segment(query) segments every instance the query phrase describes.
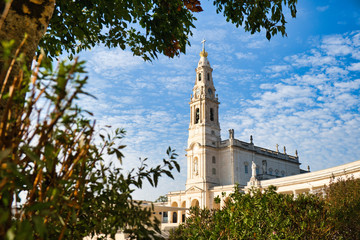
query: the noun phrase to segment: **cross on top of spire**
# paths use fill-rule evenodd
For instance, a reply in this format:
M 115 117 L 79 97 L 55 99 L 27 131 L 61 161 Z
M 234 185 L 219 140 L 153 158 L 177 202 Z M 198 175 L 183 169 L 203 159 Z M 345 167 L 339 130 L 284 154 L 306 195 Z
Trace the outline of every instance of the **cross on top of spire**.
M 201 42 L 203 45 L 202 51 L 200 52 L 200 56 L 203 57 L 205 57 L 206 58 L 208 54 L 205 50 L 205 44 L 206 40 L 204 38 Z
M 201 42 L 203 45 L 203 49 L 202 49 L 205 53 L 205 44 L 206 40 L 204 38 Z

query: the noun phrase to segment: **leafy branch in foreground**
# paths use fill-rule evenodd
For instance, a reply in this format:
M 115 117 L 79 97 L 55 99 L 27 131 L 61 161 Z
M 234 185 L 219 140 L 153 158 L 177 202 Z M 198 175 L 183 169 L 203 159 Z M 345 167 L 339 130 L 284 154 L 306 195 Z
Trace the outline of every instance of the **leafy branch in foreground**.
M 296 8 L 297 0 L 270 0 L 266 1 L 260 0 L 244 0 L 240 1 L 228 0 L 214 0 L 213 4 L 216 6 L 217 13 L 223 12 L 223 14 L 226 18 L 227 21 L 233 23 L 237 27 L 244 25 L 244 30 L 253 34 L 262 30 L 266 30 L 266 37 L 269 41 L 273 35 L 274 36 L 279 33 L 283 36 L 287 36 L 286 29 L 286 6 L 292 18 L 295 18 L 297 12 Z
M 144 180 L 148 180 L 153 186 L 157 186 L 158 178 L 164 174 L 173 178 L 171 171 L 174 167 L 179 171 L 179 166 L 175 160 L 176 153 L 169 148 L 167 152 L 168 159 L 164 159 L 162 165 L 150 168 L 144 159 L 138 169 L 125 174 L 123 169 L 110 164 L 106 164 L 104 158 L 113 156 L 121 162 L 123 157 L 121 151 L 125 146 L 120 143 L 126 131 L 118 129 L 111 134 L 97 136 L 94 129 L 95 123 L 86 118 L 88 112 L 73 103 L 82 95 L 90 95 L 83 90 L 87 80 L 82 62 L 77 59 L 72 63 L 59 62 L 55 70 L 49 60 L 43 59 L 41 55 L 30 75 L 22 70 L 17 74 L 16 81 L 12 82 L 7 93 L 3 88 L 0 98 L 7 99 L 8 104 L 17 101 L 12 107 L 6 107 L 0 123 L 0 239 L 79 239 L 99 233 L 113 237 L 120 230 L 128 233 L 131 238 L 158 238 L 159 222 L 150 220 L 151 210 L 142 207 L 140 202 L 133 201 L 131 194 L 137 188 L 141 188 Z M 94 143 L 95 138 L 103 141 L 99 146 Z M 21 64 L 21 57 L 12 58 Z M 26 101 L 23 97 L 26 93 Z

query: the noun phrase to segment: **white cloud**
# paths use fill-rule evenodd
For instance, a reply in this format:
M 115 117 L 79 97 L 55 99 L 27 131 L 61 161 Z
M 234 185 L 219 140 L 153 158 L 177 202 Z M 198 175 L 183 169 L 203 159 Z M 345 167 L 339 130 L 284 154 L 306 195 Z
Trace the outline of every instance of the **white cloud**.
M 192 87 L 194 87 L 192 85 L 194 82 L 195 76 L 189 77 L 180 76 L 176 77 L 164 77 L 157 79 L 160 80 L 163 85 L 167 90 L 172 91 L 169 93 L 179 95 L 180 91 L 182 93 L 186 92 L 187 94 Z
M 360 71 L 360 63 L 359 62 L 357 63 L 352 63 L 348 68 L 348 70 L 353 71 Z
M 134 57 L 130 51 L 124 51 L 118 48 L 112 49 L 101 48 L 92 51 L 89 53 L 90 57 L 88 61 L 88 66 L 92 69 L 99 74 L 108 74 L 111 76 L 117 76 L 110 73 L 114 70 L 117 75 L 121 71 L 126 72 L 139 67 L 144 64 L 143 58 L 138 57 Z
M 330 55 L 334 55 L 338 56 L 350 54 L 353 50 L 351 46 L 350 47 L 351 42 L 349 39 L 340 35 L 331 35 L 333 36 L 324 37 L 322 41 L 321 47 L 326 53 Z
M 264 40 L 254 40 L 256 41 L 252 41 L 247 44 L 247 48 L 253 49 L 257 49 L 264 48 L 266 44 L 266 41 Z
M 323 73 L 318 74 L 314 74 L 310 73 L 309 74 L 297 75 L 297 74 L 292 77 L 294 78 L 292 82 L 295 83 L 297 82 L 298 83 L 309 85 L 313 85 L 320 86 L 324 83 L 331 80 Z
M 258 87 L 261 89 L 273 89 L 274 88 L 273 84 L 267 83 L 266 84 L 262 84 Z
M 326 68 L 326 74 L 335 75 L 347 75 L 349 72 L 346 70 L 342 68 L 335 66 L 331 66 L 333 67 Z
M 303 54 L 295 55 L 289 57 L 285 57 L 285 60 L 292 64 L 293 66 L 300 67 L 315 66 L 313 67 L 320 66 L 334 64 L 336 61 L 334 57 L 332 56 L 321 55 L 321 53 L 316 50 L 312 51 L 312 55 Z
M 351 90 L 356 89 L 360 89 L 360 79 L 357 79 L 353 81 L 343 82 L 338 82 L 334 83 L 334 86 L 337 88 L 341 88 L 348 91 Z
M 264 68 L 264 71 L 267 73 L 283 73 L 288 71 L 292 68 L 291 67 L 290 65 L 270 65 L 272 66 L 268 66 Z
M 225 29 L 219 28 L 212 28 L 214 29 L 210 29 L 199 31 L 197 29 L 193 30 L 194 40 L 196 44 L 197 41 L 200 45 L 200 43 L 204 38 L 209 42 L 220 42 L 224 40 L 225 39 L 227 35 L 227 31 Z
M 330 45 L 324 45 L 322 46 L 329 55 L 345 55 L 350 54 L 353 50 L 350 46 L 344 45 L 339 45 L 334 44 Z
M 238 59 L 242 59 L 253 60 L 257 58 L 257 56 L 250 52 L 245 53 L 239 52 L 237 53 L 235 53 L 235 54 Z
M 325 5 L 327 6 L 320 6 L 316 7 L 316 10 L 320 12 L 322 12 L 326 11 L 329 7 L 329 5 Z
M 248 99 L 239 111 L 233 109 L 227 110 L 223 121 L 227 121 L 222 128 L 234 128 L 240 139 L 247 141 L 250 134 L 254 136 L 256 144 L 274 149 L 276 143 L 286 146 L 289 153 L 293 152 L 298 149 L 301 161 L 305 166 L 310 165 L 312 170 L 316 170 L 355 160 L 360 153 L 357 147 L 360 143 L 359 137 L 360 131 L 360 79 L 356 72 L 360 70 L 360 63 L 351 63 L 355 57 L 353 53 L 357 51 L 352 46 L 357 44 L 359 34 L 353 33 L 320 38 L 314 48 L 308 52 L 285 57 L 285 63 L 280 62 L 276 65 L 267 65 L 264 72 L 267 73 L 284 71 L 286 78 L 280 79 L 281 83 L 266 82 L 258 85 L 259 89 L 252 99 Z M 343 153 L 356 151 L 357 155 Z M 291 64 L 292 68 L 290 70 L 287 64 Z M 236 118 L 230 115 L 237 114 Z
M 358 33 L 354 35 L 352 39 L 353 45 L 356 46 L 360 46 L 360 33 Z
M 351 43 L 351 41 L 347 38 L 341 35 L 329 35 L 331 36 L 327 36 L 323 37 L 322 42 L 322 46 L 331 45 L 339 45 L 337 46 L 347 45 Z

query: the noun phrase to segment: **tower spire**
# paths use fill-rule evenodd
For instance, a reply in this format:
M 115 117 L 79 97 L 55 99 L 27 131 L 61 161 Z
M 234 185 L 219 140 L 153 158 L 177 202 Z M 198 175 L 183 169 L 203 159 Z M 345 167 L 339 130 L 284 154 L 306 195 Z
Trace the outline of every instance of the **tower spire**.
M 187 152 L 188 170 L 187 181 L 186 185 L 188 190 L 191 186 L 195 186 L 200 189 L 206 189 L 211 185 L 218 184 L 218 180 L 215 176 L 216 170 L 213 161 L 216 162 L 215 149 L 221 139 L 219 119 L 219 103 L 213 81 L 212 72 L 213 71 L 207 58 L 208 54 L 205 50 L 205 44 L 206 40 L 205 39 L 201 41 L 202 46 L 201 47 L 200 58 L 196 69 L 195 82 L 192 90 L 191 101 L 189 102 L 190 108 L 190 118 L 188 144 Z

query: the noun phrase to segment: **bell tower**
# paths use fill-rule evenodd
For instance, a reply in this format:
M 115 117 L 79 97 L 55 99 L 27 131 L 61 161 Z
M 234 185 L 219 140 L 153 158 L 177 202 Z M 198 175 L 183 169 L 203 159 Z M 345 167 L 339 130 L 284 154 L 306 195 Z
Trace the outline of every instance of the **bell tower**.
M 212 77 L 212 71 L 213 71 L 207 58 L 208 54 L 205 50 L 205 40 L 202 40 L 203 48 L 200 54 L 200 59 L 197 67 L 195 71 L 196 73 L 195 82 L 191 96 L 190 103 L 190 115 L 189 134 L 187 150 L 187 161 L 188 167 L 187 184 L 186 182 L 187 188 L 194 185 L 204 190 L 208 187 L 206 183 L 215 184 L 218 182 L 211 173 L 210 163 L 216 156 L 216 148 L 220 139 L 219 108 L 219 103 Z

